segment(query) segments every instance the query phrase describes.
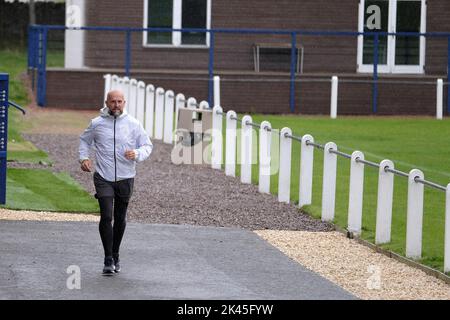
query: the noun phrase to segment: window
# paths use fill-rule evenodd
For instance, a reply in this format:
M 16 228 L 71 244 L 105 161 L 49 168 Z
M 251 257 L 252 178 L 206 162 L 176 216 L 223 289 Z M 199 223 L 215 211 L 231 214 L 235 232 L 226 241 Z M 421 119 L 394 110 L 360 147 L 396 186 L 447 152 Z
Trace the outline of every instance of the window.
M 146 27 L 153 28 L 172 28 L 173 20 L 172 9 L 173 11 L 173 4 L 171 1 L 163 0 L 148 0 L 148 22 Z M 168 32 L 149 32 L 147 36 L 148 36 L 147 41 L 149 43 L 168 44 L 172 44 L 172 34 Z
M 211 0 L 144 0 L 144 28 L 196 29 L 210 29 Z M 172 46 L 195 47 L 202 47 L 209 46 L 209 37 L 207 33 L 193 30 L 189 32 L 182 32 L 176 31 L 166 32 L 162 31 L 154 32 L 150 32 L 144 31 L 143 42 L 143 46 Z
M 393 33 L 406 32 L 425 33 L 426 5 L 426 0 L 360 0 L 360 7 L 359 32 L 386 32 Z M 378 65 L 379 72 L 390 73 L 423 73 L 425 60 L 425 37 L 399 36 L 379 36 L 378 49 Z M 358 72 L 373 72 L 374 48 L 374 36 L 359 36 L 358 43 Z

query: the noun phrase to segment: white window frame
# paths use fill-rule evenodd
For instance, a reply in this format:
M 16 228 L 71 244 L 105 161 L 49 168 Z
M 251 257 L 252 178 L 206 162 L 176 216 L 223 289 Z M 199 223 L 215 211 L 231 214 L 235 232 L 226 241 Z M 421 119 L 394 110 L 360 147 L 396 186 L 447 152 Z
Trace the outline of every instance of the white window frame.
M 396 36 L 388 36 L 387 45 L 387 64 L 378 64 L 378 72 L 381 73 L 416 74 L 424 74 L 425 61 L 426 41 L 424 36 L 420 36 L 420 50 L 419 65 L 396 65 L 395 62 Z M 357 72 L 362 73 L 372 73 L 374 68 L 374 64 L 363 64 L 363 36 L 358 36 Z M 395 33 L 397 24 L 396 17 L 397 19 L 397 2 L 400 0 L 389 0 L 389 14 L 388 31 L 391 33 Z M 426 8 L 427 10 L 426 0 L 421 0 L 421 22 L 420 33 L 426 33 Z M 358 32 L 364 32 L 364 14 L 365 0 L 360 0 L 359 5 L 359 15 Z
M 181 44 L 182 37 L 181 36 L 182 32 L 178 31 L 172 31 L 172 44 L 158 44 L 148 43 L 147 31 L 143 31 L 143 47 L 156 48 L 210 48 L 210 35 L 209 31 L 206 35 L 206 45 Z M 172 29 L 182 29 L 182 0 L 173 0 L 173 12 Z M 211 0 L 207 0 L 207 13 L 206 29 L 210 29 L 211 25 Z M 144 15 L 143 28 L 147 28 L 148 24 L 148 0 L 144 0 Z

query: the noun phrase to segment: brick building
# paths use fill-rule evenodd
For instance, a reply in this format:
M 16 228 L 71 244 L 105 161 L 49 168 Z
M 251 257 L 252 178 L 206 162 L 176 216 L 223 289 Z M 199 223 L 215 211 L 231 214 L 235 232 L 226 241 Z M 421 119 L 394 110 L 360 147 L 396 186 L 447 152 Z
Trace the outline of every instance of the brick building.
M 221 101 L 225 110 L 233 109 L 239 112 L 290 113 L 315 114 L 329 114 L 330 102 L 331 76 L 339 76 L 338 114 L 371 114 L 373 106 L 373 87 L 374 37 L 351 34 L 345 35 L 319 35 L 314 32 L 296 35 L 297 50 L 294 92 L 291 86 L 291 34 L 229 33 L 214 33 L 213 45 L 214 75 L 221 75 Z M 445 0 L 359 0 L 328 1 L 320 0 L 239 1 L 235 0 L 160 0 L 97 1 L 67 0 L 66 6 L 76 6 L 82 25 L 99 27 L 233 29 L 332 31 L 359 32 L 413 32 L 430 33 L 450 31 L 450 2 Z M 436 103 L 436 80 L 442 78 L 446 83 L 448 76 L 448 37 L 379 36 L 377 114 L 434 114 Z M 130 77 L 203 100 L 208 99 L 208 92 L 211 39 L 209 34 L 200 32 L 149 32 L 141 30 L 130 32 Z M 109 72 L 124 76 L 126 56 L 126 31 L 66 31 L 66 68 L 47 68 L 47 105 L 53 107 L 97 108 L 103 100 L 103 75 Z

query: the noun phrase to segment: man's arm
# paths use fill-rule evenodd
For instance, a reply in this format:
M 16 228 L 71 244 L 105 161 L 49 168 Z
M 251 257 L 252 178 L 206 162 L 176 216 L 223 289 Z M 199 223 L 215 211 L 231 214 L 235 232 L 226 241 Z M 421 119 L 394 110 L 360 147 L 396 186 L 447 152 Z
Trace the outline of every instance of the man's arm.
M 150 139 L 142 125 L 139 125 L 138 134 L 136 141 L 137 149 L 134 150 L 135 154 L 135 159 L 133 159 L 137 162 L 141 162 L 147 159 L 150 155 L 153 149 L 153 145 Z
M 90 172 L 92 169 L 92 163 L 90 159 L 89 161 L 89 151 L 93 143 L 94 137 L 94 130 L 92 120 L 90 124 L 88 127 L 83 133 L 80 137 L 79 154 L 79 161 L 81 164 L 81 169 L 84 171 Z

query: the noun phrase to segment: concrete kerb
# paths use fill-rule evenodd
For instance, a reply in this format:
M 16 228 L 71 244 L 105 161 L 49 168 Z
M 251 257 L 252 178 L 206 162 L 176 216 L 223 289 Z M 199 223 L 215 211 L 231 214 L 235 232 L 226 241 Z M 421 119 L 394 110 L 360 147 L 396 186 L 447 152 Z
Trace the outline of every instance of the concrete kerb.
M 378 253 L 380 253 L 388 257 L 396 260 L 409 266 L 420 270 L 431 276 L 435 277 L 445 282 L 450 285 L 450 277 L 444 273 L 413 260 L 407 258 L 389 250 L 381 248 L 381 247 L 368 241 L 363 239 L 349 231 L 336 225 L 332 225 L 336 231 L 346 235 L 347 238 L 355 240 L 356 242 L 365 246 L 369 248 Z

